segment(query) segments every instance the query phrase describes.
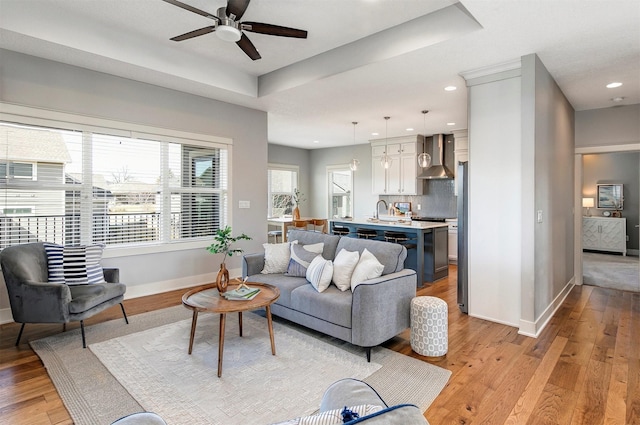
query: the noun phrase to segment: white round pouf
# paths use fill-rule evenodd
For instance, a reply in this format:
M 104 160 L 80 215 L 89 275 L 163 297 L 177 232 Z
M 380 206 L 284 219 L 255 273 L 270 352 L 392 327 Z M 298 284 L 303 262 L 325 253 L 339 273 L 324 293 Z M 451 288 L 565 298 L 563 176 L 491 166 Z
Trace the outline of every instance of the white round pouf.
M 448 307 L 446 302 L 440 298 L 428 296 L 420 296 L 412 299 L 411 304 L 411 328 L 410 343 L 413 350 L 420 355 L 432 357 L 437 357 L 446 355 L 448 348 Z

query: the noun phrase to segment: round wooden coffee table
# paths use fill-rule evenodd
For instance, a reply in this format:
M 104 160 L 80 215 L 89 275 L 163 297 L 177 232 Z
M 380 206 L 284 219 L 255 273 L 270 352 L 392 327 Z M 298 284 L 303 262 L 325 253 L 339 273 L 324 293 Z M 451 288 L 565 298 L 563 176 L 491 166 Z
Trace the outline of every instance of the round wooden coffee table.
M 193 311 L 190 339 L 188 353 L 191 354 L 193 345 L 198 313 L 202 311 L 216 313 L 220 314 L 219 335 L 218 364 L 218 377 L 221 377 L 222 369 L 226 315 L 230 313 L 238 312 L 239 316 L 239 335 L 242 336 L 242 312 L 265 307 L 271 344 L 272 355 L 276 355 L 271 311 L 270 306 L 279 298 L 280 294 L 279 289 L 272 285 L 254 282 L 246 282 L 249 287 L 262 289 L 256 297 L 251 300 L 245 301 L 227 300 L 219 294 L 215 284 L 210 285 L 189 291 L 183 295 L 182 302 L 185 307 Z M 238 285 L 229 285 L 228 290 L 234 290 Z

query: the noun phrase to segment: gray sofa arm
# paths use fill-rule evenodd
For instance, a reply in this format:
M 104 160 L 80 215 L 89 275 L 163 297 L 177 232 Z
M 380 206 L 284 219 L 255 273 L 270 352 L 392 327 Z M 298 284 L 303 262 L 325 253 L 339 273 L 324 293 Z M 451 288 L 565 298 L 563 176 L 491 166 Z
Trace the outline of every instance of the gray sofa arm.
M 45 322 L 54 323 L 58 322 L 63 323 L 68 321 L 69 313 L 67 306 L 71 299 L 71 292 L 68 285 L 55 283 L 26 281 L 20 285 L 21 294 L 20 302 L 27 307 L 18 309 L 12 308 L 12 312 L 14 316 L 14 320 L 19 323 L 40 323 Z M 13 303 L 18 300 L 12 300 Z
M 242 278 L 253 275 L 258 274 L 264 269 L 264 253 L 245 254 L 242 259 Z
M 398 272 L 387 274 L 375 279 L 368 280 L 358 285 L 353 292 L 352 303 L 352 344 L 367 347 L 376 346 L 398 334 L 410 326 L 410 307 L 412 298 L 416 296 L 417 279 L 415 270 L 405 269 Z

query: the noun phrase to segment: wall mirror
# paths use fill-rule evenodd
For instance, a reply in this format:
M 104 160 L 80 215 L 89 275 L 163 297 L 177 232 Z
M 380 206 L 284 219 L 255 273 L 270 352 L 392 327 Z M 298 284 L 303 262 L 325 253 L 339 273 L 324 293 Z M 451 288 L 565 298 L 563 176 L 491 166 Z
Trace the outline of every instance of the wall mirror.
M 623 184 L 597 184 L 597 209 L 604 209 L 623 210 Z

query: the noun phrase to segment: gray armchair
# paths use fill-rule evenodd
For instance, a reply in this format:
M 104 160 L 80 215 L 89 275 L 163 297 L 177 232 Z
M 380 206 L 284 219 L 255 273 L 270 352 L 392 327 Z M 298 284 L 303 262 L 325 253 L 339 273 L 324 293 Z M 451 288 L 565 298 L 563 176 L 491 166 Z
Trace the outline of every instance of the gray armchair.
M 18 345 L 26 323 L 63 323 L 65 329 L 68 322 L 80 321 L 83 347 L 86 348 L 84 320 L 116 304 L 120 304 L 125 321 L 128 325 L 128 320 L 122 301 L 127 286 L 119 282 L 119 269 L 104 269 L 105 284 L 69 285 L 48 282 L 48 268 L 47 257 L 43 243 L 30 243 L 5 248 L 0 253 L 0 264 L 7 288 L 14 322 L 22 323 L 16 343 Z

